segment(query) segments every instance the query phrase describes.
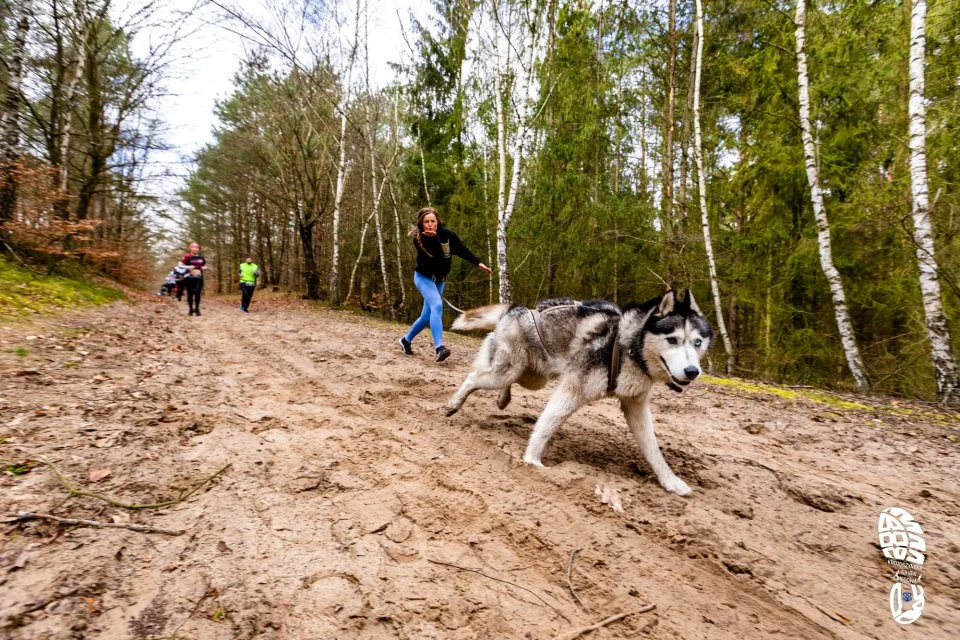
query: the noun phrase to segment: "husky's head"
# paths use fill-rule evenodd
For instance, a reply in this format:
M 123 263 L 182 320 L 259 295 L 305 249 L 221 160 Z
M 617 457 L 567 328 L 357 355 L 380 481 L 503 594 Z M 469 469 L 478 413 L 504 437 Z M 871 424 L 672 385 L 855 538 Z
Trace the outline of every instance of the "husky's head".
M 637 312 L 643 312 L 638 318 L 643 327 L 632 336 L 629 357 L 655 381 L 665 383 L 676 391 L 680 391 L 701 373 L 700 358 L 707 352 L 713 333 L 712 327 L 702 314 L 689 289 L 681 297 L 672 289 L 661 298 L 640 306 Z

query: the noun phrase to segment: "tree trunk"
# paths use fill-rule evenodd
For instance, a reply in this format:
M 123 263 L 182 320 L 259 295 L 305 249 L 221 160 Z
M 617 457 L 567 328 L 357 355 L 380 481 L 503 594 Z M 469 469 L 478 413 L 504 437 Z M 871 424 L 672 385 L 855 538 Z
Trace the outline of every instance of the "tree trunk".
M 521 168 L 530 128 L 529 117 L 529 106 L 536 45 L 536 23 L 539 15 L 535 1 L 530 8 L 529 40 L 525 33 L 523 37 L 524 49 L 520 52 L 526 55 L 526 66 L 521 58 L 518 62 L 517 78 L 518 96 L 516 109 L 517 119 L 517 131 L 515 135 L 510 186 L 505 206 L 499 209 L 497 231 L 497 253 L 499 277 L 499 303 L 510 303 L 512 296 L 511 285 L 507 265 L 507 228 L 515 208 Z M 504 194 L 502 187 L 504 182 L 505 159 L 503 156 L 505 143 L 501 143 L 501 190 L 499 195 L 498 204 L 502 202 Z M 502 117 L 498 121 L 498 133 L 501 138 L 505 134 L 501 129 L 504 124 Z M 499 55 L 497 64 L 499 76 Z M 498 98 L 501 92 L 497 89 Z M 498 112 L 502 114 L 502 106 Z
M 692 119 L 693 105 L 694 78 L 696 71 L 696 55 L 698 36 L 694 28 L 691 48 L 689 81 L 683 120 L 683 127 L 681 137 L 681 160 L 676 203 L 679 208 L 679 216 L 681 225 L 685 222 L 687 217 L 687 188 L 691 127 L 690 122 Z
M 95 60 L 88 60 L 85 68 L 87 84 L 88 102 L 87 127 L 87 160 L 84 167 L 90 170 L 85 175 L 77 200 L 76 215 L 76 220 L 86 220 L 102 174 L 105 168 L 108 155 L 104 148 L 104 107 L 101 80 L 101 69 Z M 95 38 L 97 32 L 94 28 L 88 38 Z
M 664 142 L 662 158 L 662 207 L 665 229 L 672 229 L 673 225 L 673 135 L 674 131 L 676 79 L 675 69 L 676 47 L 676 0 L 669 0 L 668 17 L 667 52 L 667 88 L 664 130 Z
M 926 0 L 913 0 L 911 18 L 911 30 L 909 64 L 909 138 L 912 203 L 912 215 L 914 226 L 914 239 L 919 270 L 919 280 L 928 334 L 930 340 L 932 361 L 936 374 L 938 397 L 946 404 L 956 392 L 958 384 L 957 365 L 952 353 L 948 327 L 942 304 L 937 261 L 934 252 L 934 240 L 929 207 L 925 144 L 925 34 Z
M 405 278 L 402 262 L 401 244 L 402 226 L 396 199 L 392 185 L 392 181 L 388 181 L 388 187 L 394 214 L 395 224 L 396 260 L 399 286 L 401 294 L 401 303 L 400 310 L 402 315 L 406 313 L 407 308 L 406 291 L 404 282 Z
M 840 275 L 833 263 L 829 223 L 826 215 L 820 186 L 810 114 L 809 86 L 805 51 L 804 47 L 805 33 L 806 0 L 797 0 L 795 25 L 796 31 L 796 45 L 799 86 L 799 112 L 807 175 L 811 193 L 811 200 L 818 231 L 818 239 L 821 267 L 829 283 L 837 325 L 849 369 L 859 390 L 867 390 L 869 385 L 858 349 L 854 332 L 846 304 L 844 291 Z
M 20 120 L 21 90 L 24 74 L 24 59 L 26 55 L 26 42 L 32 10 L 32 0 L 22 0 L 19 18 L 16 23 L 16 30 L 10 53 L 10 62 L 7 73 L 7 92 L 1 132 L 3 148 L 2 158 L 3 166 L 0 182 L 0 226 L 13 219 L 16 207 L 18 182 L 17 170 L 20 158 Z
M 307 292 L 307 298 L 311 300 L 316 300 L 320 299 L 320 283 L 314 246 L 314 224 L 305 224 L 302 222 L 298 222 L 298 231 L 301 241 L 301 247 L 303 258 L 304 273 L 305 277 Z
M 499 48 L 497 44 L 498 35 L 494 35 L 495 70 L 494 75 L 494 102 L 497 124 L 498 178 L 497 223 L 497 267 L 500 301 L 504 302 L 504 295 L 509 300 L 510 290 L 509 276 L 507 269 L 507 249 L 506 226 L 502 224 L 503 213 L 505 209 L 506 195 L 506 172 L 507 168 L 506 153 L 506 130 L 502 73 Z M 497 11 L 495 2 L 492 10 Z
M 347 113 L 352 85 L 352 73 L 358 44 L 359 26 L 359 5 L 355 17 L 355 29 L 354 40 L 349 59 L 346 78 L 339 107 L 340 119 L 339 155 L 332 225 L 332 253 L 330 279 L 330 293 L 332 305 L 336 307 L 340 305 L 339 288 L 339 260 L 340 256 L 339 235 L 341 205 L 348 171 L 346 160 L 346 141 Z
M 69 177 L 70 143 L 73 121 L 74 101 L 78 84 L 84 72 L 84 66 L 86 62 L 86 37 L 84 31 L 77 44 L 77 51 L 72 74 L 67 84 L 66 91 L 62 103 L 61 119 L 63 123 L 59 143 L 59 150 L 58 154 L 59 162 L 57 181 L 57 185 L 61 193 L 61 199 L 57 204 L 58 216 L 65 220 L 69 217 L 68 196 Z
M 725 325 L 719 289 L 717 271 L 712 244 L 706 198 L 706 185 L 703 156 L 700 117 L 700 84 L 702 73 L 703 29 L 703 13 L 701 0 L 696 0 L 696 55 L 693 104 L 694 139 L 694 154 L 698 177 L 699 199 L 702 218 L 702 226 L 718 329 L 727 355 L 726 373 L 732 375 L 735 362 L 733 348 Z
M 348 291 L 345 300 L 348 304 L 352 296 L 357 271 L 363 256 L 365 241 L 370 222 L 373 216 L 372 212 L 366 219 L 361 229 L 360 240 L 360 244 L 358 254 L 352 269 L 348 286 Z
M 387 258 L 385 254 L 385 248 L 383 231 L 380 213 L 380 207 L 383 191 L 388 178 L 385 172 L 378 189 L 376 178 L 376 169 L 373 130 L 372 126 L 369 133 L 371 144 L 371 160 L 372 170 L 371 174 L 372 204 L 372 214 L 374 219 L 383 289 L 386 304 L 389 306 L 391 318 L 395 316 L 389 282 L 387 267 Z

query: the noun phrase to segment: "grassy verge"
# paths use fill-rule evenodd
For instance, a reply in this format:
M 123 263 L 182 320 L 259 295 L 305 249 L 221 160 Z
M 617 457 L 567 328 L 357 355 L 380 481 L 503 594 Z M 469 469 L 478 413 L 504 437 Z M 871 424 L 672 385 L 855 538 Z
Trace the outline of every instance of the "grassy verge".
M 35 314 L 49 313 L 59 309 L 74 308 L 81 306 L 104 304 L 126 298 L 122 291 L 81 279 L 38 275 L 0 257 L 0 321 Z
M 884 414 L 909 420 L 911 419 L 954 428 L 960 426 L 960 413 L 918 402 L 903 401 L 883 396 L 863 396 L 864 402 L 850 401 L 826 390 L 802 388 L 792 389 L 761 382 L 749 381 L 736 378 L 723 378 L 704 374 L 701 378 L 707 383 L 733 389 L 746 394 L 769 394 L 789 400 L 805 399 L 828 407 L 841 413 L 845 411 L 864 411 L 879 415 Z

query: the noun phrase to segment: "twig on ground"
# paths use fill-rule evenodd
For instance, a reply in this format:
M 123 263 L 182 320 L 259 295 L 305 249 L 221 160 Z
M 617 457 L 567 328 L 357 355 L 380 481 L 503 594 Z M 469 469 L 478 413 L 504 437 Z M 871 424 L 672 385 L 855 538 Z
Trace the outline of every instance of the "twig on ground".
M 396 564 L 400 564 L 399 562 L 393 555 L 390 551 L 383 543 L 383 542 L 378 540 L 379 545 L 387 556 Z
M 567 581 L 570 592 L 574 599 L 580 607 L 586 609 L 586 608 L 575 591 L 572 582 L 572 574 L 573 564 L 576 554 L 582 550 L 582 548 L 576 548 L 571 553 L 569 557 L 567 571 Z
M 535 592 L 531 590 L 511 582 L 494 577 L 476 569 L 456 565 L 427 558 L 428 562 L 464 571 L 473 572 L 481 575 L 492 580 L 500 582 L 518 588 L 531 594 L 537 598 L 541 602 L 569 622 L 571 621 L 565 614 L 551 605 Z
M 209 579 L 205 579 L 204 593 L 198 600 L 193 608 L 186 618 L 176 627 L 170 637 L 172 640 L 176 640 L 179 631 L 196 613 L 208 597 L 216 595 L 216 589 L 210 587 Z
M 588 626 L 573 630 L 561 636 L 557 636 L 554 640 L 572 640 L 588 632 L 599 629 L 603 627 L 626 617 L 646 612 L 655 609 L 656 604 L 649 604 L 635 611 L 625 612 L 611 616 L 593 625 Z
M 10 523 L 37 519 L 48 520 L 71 526 L 81 526 L 97 528 L 121 528 L 143 533 L 154 533 L 175 536 L 183 535 L 186 530 L 167 530 L 139 524 L 102 522 L 91 520 L 64 518 L 48 514 L 28 512 L 17 512 L 12 514 L 8 514 L 3 522 Z
M 130 509 L 143 509 L 162 508 L 175 505 L 184 501 L 228 469 L 233 463 L 229 463 L 212 475 L 186 492 L 182 492 L 176 499 L 157 503 L 141 504 L 135 504 L 125 503 L 106 495 L 97 492 L 87 491 L 79 489 L 51 462 L 44 459 L 37 459 L 41 462 L 51 468 L 63 486 L 69 491 L 71 496 L 84 496 L 98 499 L 114 506 Z

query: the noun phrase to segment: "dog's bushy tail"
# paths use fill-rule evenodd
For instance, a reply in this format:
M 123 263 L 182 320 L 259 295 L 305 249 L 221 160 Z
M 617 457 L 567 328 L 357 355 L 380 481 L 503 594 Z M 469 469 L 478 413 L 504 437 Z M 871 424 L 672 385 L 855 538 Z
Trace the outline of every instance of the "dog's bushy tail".
M 455 320 L 451 326 L 452 330 L 493 330 L 496 326 L 499 320 L 506 314 L 510 307 L 508 304 L 496 304 L 467 310 Z

